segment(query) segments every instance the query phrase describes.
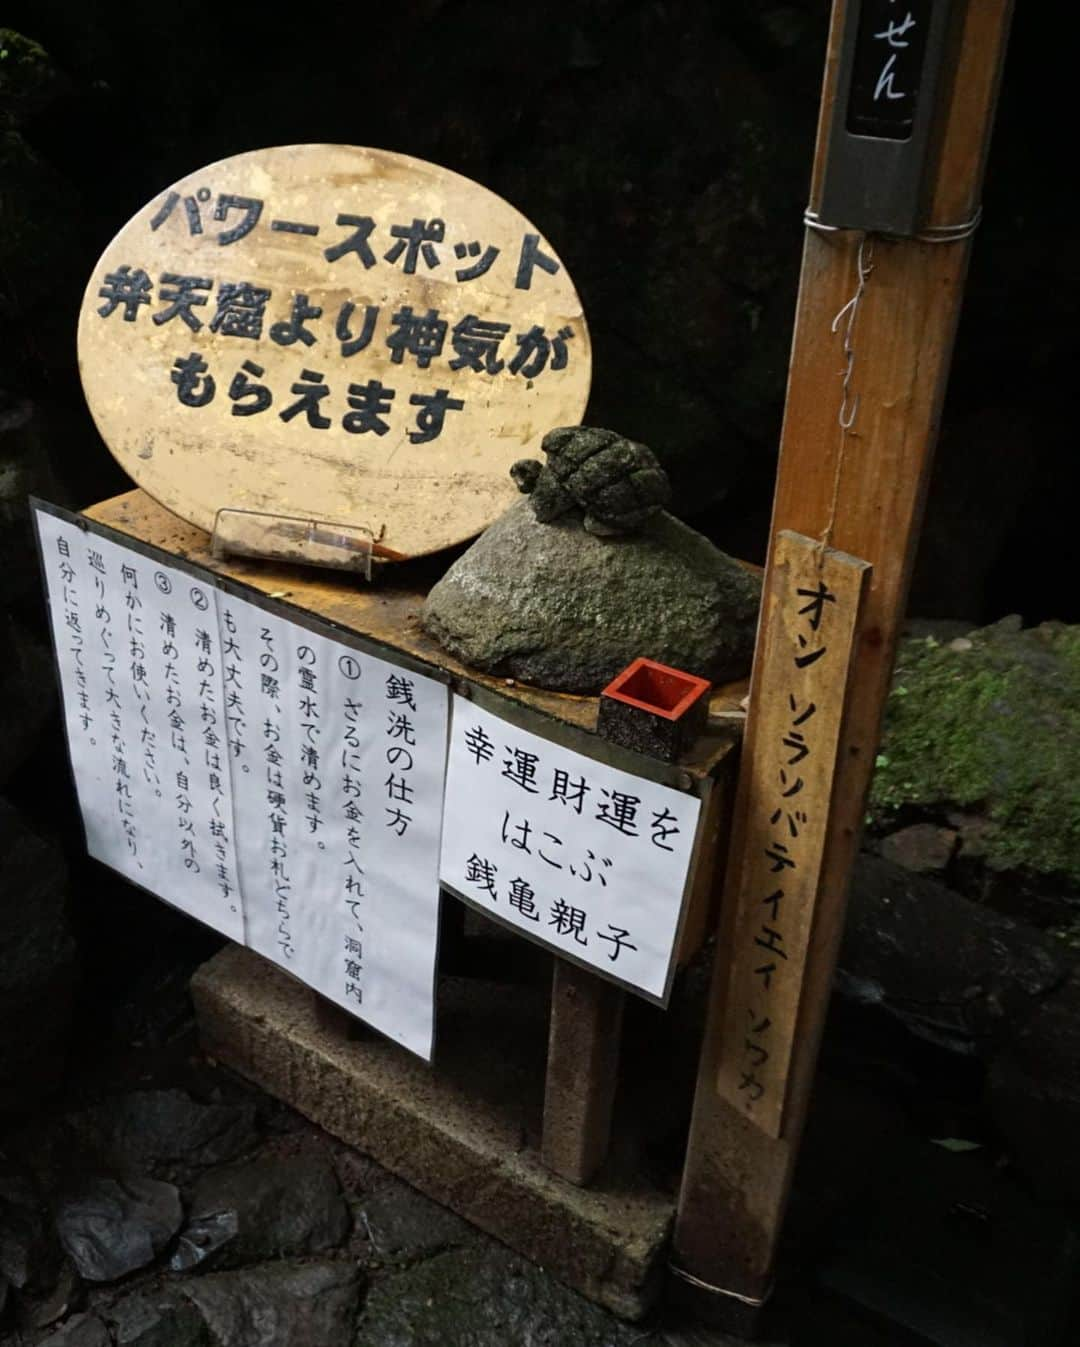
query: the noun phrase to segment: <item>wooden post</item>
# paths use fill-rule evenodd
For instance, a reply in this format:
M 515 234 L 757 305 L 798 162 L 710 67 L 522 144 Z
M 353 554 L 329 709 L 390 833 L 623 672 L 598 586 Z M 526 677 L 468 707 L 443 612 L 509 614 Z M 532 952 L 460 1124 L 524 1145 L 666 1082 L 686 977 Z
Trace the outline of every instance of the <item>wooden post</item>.
M 558 957 L 554 962 L 541 1157 L 544 1164 L 559 1176 L 581 1186 L 589 1183 L 607 1155 L 617 1074 L 625 993 L 621 988 Z
M 857 847 L 906 596 L 968 260 L 969 242 L 871 239 L 862 259 L 869 271 L 850 333 L 851 365 L 844 344 L 845 323 L 833 321 L 858 290 L 859 233 L 807 230 L 766 579 L 768 589 L 778 533 L 787 529 L 825 542 L 871 564 L 821 861 L 816 909 L 802 968 L 797 1025 L 787 1073 L 782 1128 L 774 1135 L 719 1091 L 722 1043 L 731 1037 L 727 1016 L 737 1012 L 729 993 L 740 973 L 737 938 L 739 873 L 747 836 L 748 782 L 740 777 L 711 1000 L 672 1251 L 672 1292 L 704 1319 L 748 1332 L 769 1292 L 777 1243 L 803 1126 L 842 928 L 850 873 Z M 971 0 L 966 8 L 929 215 L 933 226 L 967 222 L 976 211 L 1011 8 L 1010 0 Z M 817 204 L 832 111 L 845 0 L 835 0 L 810 202 Z M 851 368 L 845 419 L 856 413 L 850 430 L 840 430 L 846 368 Z M 753 743 L 756 687 L 752 686 L 747 733 Z M 763 629 L 758 636 L 759 656 L 768 636 Z

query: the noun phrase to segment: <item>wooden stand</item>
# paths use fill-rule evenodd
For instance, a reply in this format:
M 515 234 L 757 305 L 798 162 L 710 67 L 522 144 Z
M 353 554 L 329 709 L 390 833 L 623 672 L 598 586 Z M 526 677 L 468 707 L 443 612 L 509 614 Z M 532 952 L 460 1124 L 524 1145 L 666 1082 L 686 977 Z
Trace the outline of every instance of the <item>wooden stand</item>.
M 683 963 L 699 949 L 715 919 L 715 875 L 726 841 L 726 803 L 738 740 L 739 719 L 724 720 L 725 728 L 707 731 L 678 765 L 643 758 L 594 733 L 598 700 L 542 691 L 467 671 L 425 635 L 418 620 L 425 592 L 415 584 L 386 574 L 376 589 L 329 572 L 212 556 L 208 535 L 174 517 L 139 490 L 92 507 L 87 513 L 99 522 L 292 605 L 310 615 L 337 623 L 388 649 L 403 651 L 427 664 L 473 700 L 523 727 L 701 797 L 704 817 L 679 959 Z M 607 1155 L 625 992 L 601 978 L 556 958 L 554 968 L 541 1156 L 557 1176 L 579 1186 L 592 1182 Z M 358 1020 L 309 991 L 319 1027 L 343 1043 L 370 1037 Z M 746 687 L 742 682 L 714 692 L 711 709 L 728 715 L 737 712 Z M 460 934 L 464 911 L 453 903 L 443 931 Z

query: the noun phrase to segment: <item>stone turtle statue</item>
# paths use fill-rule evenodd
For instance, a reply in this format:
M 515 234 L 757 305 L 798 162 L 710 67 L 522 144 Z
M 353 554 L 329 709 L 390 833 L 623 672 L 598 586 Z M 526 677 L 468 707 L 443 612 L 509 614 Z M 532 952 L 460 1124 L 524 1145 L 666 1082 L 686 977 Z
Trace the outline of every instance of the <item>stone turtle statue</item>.
M 564 427 L 551 430 L 540 443 L 547 462 L 522 458 L 509 471 L 519 490 L 528 495 L 536 520 L 546 524 L 573 510 L 582 511 L 584 529 L 597 536 L 617 536 L 633 533 L 668 504 L 671 492 L 667 476 L 650 448 L 608 430 L 585 427 Z

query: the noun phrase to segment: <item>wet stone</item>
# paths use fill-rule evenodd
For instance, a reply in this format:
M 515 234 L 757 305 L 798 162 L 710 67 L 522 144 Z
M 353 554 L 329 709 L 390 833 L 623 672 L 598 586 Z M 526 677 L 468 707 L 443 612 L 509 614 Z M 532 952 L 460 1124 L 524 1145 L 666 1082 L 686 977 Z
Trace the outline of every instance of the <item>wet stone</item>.
M 945 871 L 957 846 L 957 835 L 955 831 L 930 824 L 915 824 L 886 836 L 881 843 L 881 854 L 884 859 L 919 873 L 940 874 Z
M 180 1272 L 205 1261 L 219 1267 L 236 1266 L 272 1258 L 320 1252 L 340 1244 L 349 1230 L 349 1214 L 333 1166 L 323 1156 L 300 1156 L 266 1159 L 209 1171 L 197 1181 L 192 1197 L 189 1223 L 169 1267 Z
M 55 1282 L 63 1256 L 53 1231 L 47 1208 L 35 1178 L 27 1171 L 9 1162 L 0 1162 L 0 1276 L 15 1289 L 42 1290 Z
M 1080 1201 L 1080 1157 L 1075 1140 L 1080 1132 L 1080 978 L 1075 976 L 1047 997 L 992 1064 L 987 1083 L 989 1104 L 996 1124 L 1007 1143 L 1014 1162 L 1044 1199 L 1052 1203 Z
M 15 1293 L 18 1321 L 21 1328 L 28 1330 L 43 1330 L 61 1321 L 83 1302 L 83 1285 L 71 1262 L 65 1257 L 53 1282 L 46 1290 L 34 1292 L 24 1291 Z
M 472 1241 L 476 1236 L 475 1229 L 452 1212 L 432 1201 L 406 1183 L 393 1179 L 381 1185 L 373 1194 L 364 1198 L 357 1208 L 357 1223 L 367 1239 L 370 1250 L 378 1260 L 408 1261 Z
M 86 1178 L 60 1201 L 55 1220 L 62 1244 L 85 1281 L 110 1282 L 153 1262 L 179 1230 L 183 1217 L 179 1193 L 172 1185 L 149 1179 Z
M 989 1056 L 1048 992 L 1066 980 L 1070 962 L 1065 946 L 1037 930 L 969 900 L 934 880 L 864 853 L 857 858 L 836 981 L 837 991 L 852 1000 L 881 1008 L 921 1038 L 960 1053 Z
M 642 1336 L 640 1326 L 626 1325 L 499 1246 L 486 1242 L 478 1248 L 445 1252 L 376 1284 L 368 1296 L 355 1347 L 501 1347 L 519 1343 L 537 1347 L 627 1347 Z
M 239 1229 L 239 1217 L 234 1209 L 210 1213 L 191 1220 L 178 1237 L 177 1244 L 169 1262 L 170 1271 L 186 1272 L 202 1265 L 214 1262 L 219 1265 L 226 1260 L 215 1258 L 219 1251 L 237 1237 Z
M 1022 1344 L 1056 1344 L 1074 1340 L 1064 1334 L 1080 1266 L 1080 1242 L 1066 1212 L 1033 1203 L 1030 1192 L 983 1150 L 955 1154 L 924 1140 L 909 1139 L 890 1146 L 888 1162 L 865 1169 L 857 1202 L 816 1266 L 816 1275 L 822 1286 L 872 1318 L 889 1324 L 897 1343 L 915 1342 L 935 1347 L 1018 1347 Z
M 79 1314 L 70 1319 L 57 1331 L 41 1341 L 37 1347 L 112 1347 L 112 1341 L 102 1320 L 93 1314 Z
M 109 1313 L 116 1347 L 215 1347 L 214 1340 L 199 1310 L 174 1291 L 164 1291 L 158 1293 L 140 1292 L 124 1298 Z
M 10 1161 L 0 1160 L 0 1301 L 13 1302 L 21 1325 L 27 1328 L 45 1328 L 68 1312 L 79 1293 L 80 1284 L 59 1243 L 47 1201 L 36 1178 L 28 1171 Z
M 248 1105 L 200 1104 L 180 1090 L 150 1090 L 121 1095 L 66 1119 L 66 1130 L 74 1144 L 94 1158 L 99 1166 L 124 1172 L 149 1173 L 170 1178 L 181 1178 L 237 1158 L 256 1144 L 255 1108 Z
M 360 1272 L 351 1263 L 322 1261 L 302 1264 L 281 1263 L 243 1271 L 214 1273 L 184 1283 L 184 1294 L 205 1318 L 215 1347 L 328 1347 L 344 1347 L 352 1343 L 362 1292 Z

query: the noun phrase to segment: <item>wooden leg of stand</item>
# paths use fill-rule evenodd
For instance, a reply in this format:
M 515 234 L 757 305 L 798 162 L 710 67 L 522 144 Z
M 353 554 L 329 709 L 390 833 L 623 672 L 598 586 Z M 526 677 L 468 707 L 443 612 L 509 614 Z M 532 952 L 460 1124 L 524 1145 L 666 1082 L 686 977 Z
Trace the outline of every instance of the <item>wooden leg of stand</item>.
M 621 989 L 572 964 L 556 959 L 554 966 L 541 1157 L 545 1165 L 561 1177 L 581 1186 L 589 1183 L 605 1159 L 609 1143 L 613 1102 L 616 1083 L 625 992 Z

